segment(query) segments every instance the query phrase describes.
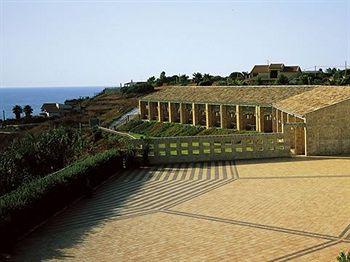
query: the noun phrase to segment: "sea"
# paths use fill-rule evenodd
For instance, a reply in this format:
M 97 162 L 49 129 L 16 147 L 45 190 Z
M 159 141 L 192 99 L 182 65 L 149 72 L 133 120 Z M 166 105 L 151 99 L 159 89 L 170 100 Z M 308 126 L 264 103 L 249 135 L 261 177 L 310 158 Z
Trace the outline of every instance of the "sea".
M 99 87 L 95 86 L 93 87 L 0 87 L 0 119 L 3 119 L 3 111 L 5 114 L 5 118 L 14 118 L 12 111 L 13 106 L 18 105 L 22 106 L 29 105 L 33 108 L 33 115 L 38 115 L 41 111 L 41 107 L 43 103 L 64 103 L 65 100 L 70 99 L 76 99 L 82 97 L 91 97 L 97 94 L 107 87 Z

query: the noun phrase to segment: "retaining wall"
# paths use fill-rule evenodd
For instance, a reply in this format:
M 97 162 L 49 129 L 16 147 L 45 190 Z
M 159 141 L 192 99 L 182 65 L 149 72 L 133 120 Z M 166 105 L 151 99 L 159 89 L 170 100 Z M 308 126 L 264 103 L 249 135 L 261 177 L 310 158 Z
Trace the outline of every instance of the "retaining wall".
M 250 159 L 257 158 L 267 158 L 286 157 L 290 156 L 290 151 L 289 140 L 286 140 L 283 133 L 260 133 L 256 134 L 239 134 L 231 135 L 209 136 L 165 137 L 167 138 L 150 138 L 146 140 L 132 140 L 140 151 L 147 145 L 149 149 L 148 152 L 148 158 L 151 164 L 169 163 L 196 162 L 218 160 Z

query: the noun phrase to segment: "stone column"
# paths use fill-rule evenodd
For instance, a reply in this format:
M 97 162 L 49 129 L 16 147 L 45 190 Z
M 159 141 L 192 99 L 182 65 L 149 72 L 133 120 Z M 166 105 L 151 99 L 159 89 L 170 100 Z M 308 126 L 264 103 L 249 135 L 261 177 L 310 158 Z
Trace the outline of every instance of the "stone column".
M 213 127 L 213 113 L 212 106 L 208 104 L 205 104 L 206 121 L 206 128 L 209 129 L 211 127 Z
M 186 124 L 187 122 L 187 114 L 185 104 L 181 103 L 180 103 L 179 107 L 180 119 L 180 123 L 182 124 Z
M 277 109 L 276 108 L 272 108 L 272 131 L 273 133 L 277 132 L 277 112 L 276 114 Z
M 236 105 L 236 123 L 237 129 L 238 131 L 243 130 L 244 130 L 244 126 L 243 111 L 241 107 L 242 106 Z
M 175 122 L 175 104 L 170 102 L 168 102 L 168 108 L 169 118 L 169 122 L 171 123 Z
M 268 111 L 267 112 L 266 108 L 262 107 L 260 107 L 260 132 L 265 132 L 265 115 Z
M 195 126 L 199 125 L 200 117 L 198 107 L 195 103 L 192 103 L 192 109 L 193 125 Z
M 228 117 L 227 106 L 225 105 L 220 105 L 220 124 L 221 128 L 228 128 Z
M 282 128 L 281 130 L 283 133 L 284 129 L 284 124 L 287 123 L 288 114 L 284 112 L 281 111 L 281 119 L 282 117 L 281 122 L 281 128 Z
M 255 109 L 255 113 L 256 127 L 256 131 L 259 132 L 263 132 L 263 116 L 264 116 L 261 108 L 260 106 L 256 106 Z
M 281 111 L 277 109 L 276 110 L 276 117 L 277 127 L 276 132 L 281 132 L 282 130 L 281 114 Z

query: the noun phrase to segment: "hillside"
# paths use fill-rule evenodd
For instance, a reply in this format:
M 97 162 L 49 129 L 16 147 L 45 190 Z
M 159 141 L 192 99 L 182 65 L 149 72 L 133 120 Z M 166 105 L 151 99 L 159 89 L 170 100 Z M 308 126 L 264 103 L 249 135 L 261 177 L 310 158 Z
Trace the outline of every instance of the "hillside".
M 107 125 L 115 119 L 119 117 L 126 112 L 134 108 L 138 105 L 137 95 L 124 95 L 117 90 L 112 92 L 111 91 L 102 93 L 92 98 L 83 101 L 79 103 L 83 110 L 81 114 L 75 114 L 71 116 L 78 116 L 78 120 L 77 118 L 76 121 L 88 123 L 90 118 L 96 117 L 100 119 L 102 125 Z

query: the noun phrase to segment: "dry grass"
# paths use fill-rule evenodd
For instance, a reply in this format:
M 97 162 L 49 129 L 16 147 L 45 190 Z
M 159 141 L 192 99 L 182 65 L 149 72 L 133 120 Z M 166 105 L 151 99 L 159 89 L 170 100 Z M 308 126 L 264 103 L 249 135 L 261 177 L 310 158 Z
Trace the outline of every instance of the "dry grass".
M 137 107 L 138 103 L 138 98 L 134 96 L 135 97 L 128 97 L 116 92 L 117 93 L 109 93 L 100 95 L 92 99 L 83 102 L 82 106 L 85 107 L 85 110 L 83 118 L 86 122 L 92 117 L 98 117 L 103 125 L 105 125 L 117 118 L 124 113 L 132 108 Z
M 332 86 L 328 87 L 319 87 L 310 91 L 299 94 L 278 102 L 273 105 L 282 110 L 302 116 L 306 114 L 328 106 L 350 99 L 350 87 L 339 87 Z
M 164 88 L 159 91 L 143 97 L 142 100 L 147 101 L 168 101 L 172 102 L 197 103 L 233 104 L 256 105 L 267 106 L 271 106 L 273 103 L 304 92 L 309 91 L 317 86 L 232 86 L 228 87 L 220 86 L 207 86 L 209 87 L 201 86 L 172 86 Z

